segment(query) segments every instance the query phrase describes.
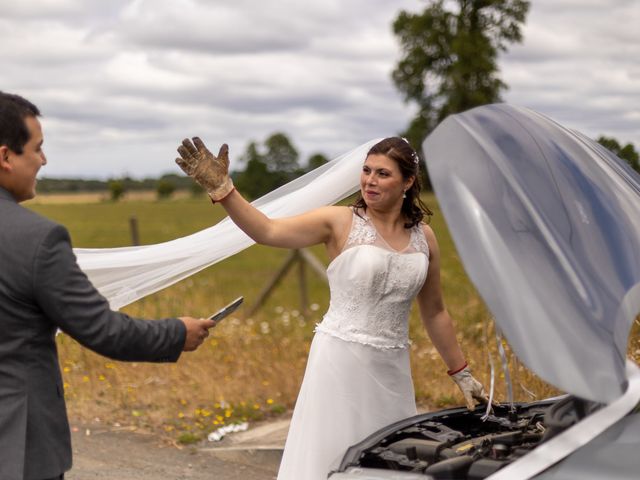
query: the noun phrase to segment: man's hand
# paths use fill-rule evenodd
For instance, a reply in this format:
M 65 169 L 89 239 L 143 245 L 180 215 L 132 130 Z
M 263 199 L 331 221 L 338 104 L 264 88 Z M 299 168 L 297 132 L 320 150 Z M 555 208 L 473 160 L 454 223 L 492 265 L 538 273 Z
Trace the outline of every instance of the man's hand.
M 208 319 L 198 319 L 190 317 L 180 317 L 179 319 L 183 322 L 186 328 L 186 336 L 183 351 L 193 351 L 197 349 L 209 335 L 209 329 L 215 326 L 215 321 Z
M 485 404 L 488 403 L 489 399 L 482 384 L 474 378 L 469 368 L 467 367 L 454 374 L 450 375 L 452 379 L 457 385 L 463 393 L 468 409 L 473 410 L 476 405 L 475 400 Z
M 233 183 L 228 174 L 229 167 L 228 148 L 227 144 L 223 144 L 220 149 L 217 157 L 210 152 L 199 137 L 193 137 L 193 142 L 188 139 L 184 139 L 181 146 L 177 148 L 180 158 L 176 158 L 176 162 L 185 173 L 191 177 L 206 190 L 210 197 L 215 201 L 219 201 L 227 196 L 234 188 Z

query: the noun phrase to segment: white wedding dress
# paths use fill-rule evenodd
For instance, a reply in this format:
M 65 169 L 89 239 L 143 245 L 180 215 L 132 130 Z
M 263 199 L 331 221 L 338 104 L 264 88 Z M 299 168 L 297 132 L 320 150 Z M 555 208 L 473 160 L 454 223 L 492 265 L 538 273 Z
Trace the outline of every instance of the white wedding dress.
M 385 425 L 416 414 L 416 408 L 409 360 L 408 319 L 412 302 L 425 281 L 428 267 L 428 246 L 421 226 L 412 227 L 409 244 L 401 251 L 393 250 L 377 232 L 373 224 L 363 212 L 360 217 L 354 213 L 349 237 L 341 253 L 332 261 L 327 270 L 331 295 L 329 310 L 316 328 L 301 389 L 295 407 L 277 480 L 325 480 L 329 471 L 337 467 L 348 447 L 358 442 Z

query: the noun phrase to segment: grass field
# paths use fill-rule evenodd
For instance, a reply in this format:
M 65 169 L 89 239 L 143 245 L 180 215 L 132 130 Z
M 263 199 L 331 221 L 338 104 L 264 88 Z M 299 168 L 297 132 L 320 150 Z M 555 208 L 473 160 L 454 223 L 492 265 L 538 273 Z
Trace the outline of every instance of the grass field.
M 262 289 L 288 255 L 286 250 L 254 246 L 179 283 L 124 308 L 125 312 L 137 317 L 154 318 L 183 315 L 206 316 L 239 295 L 245 296 L 245 305 L 213 330 L 207 342 L 196 352 L 183 355 L 178 364 L 164 365 L 110 361 L 89 351 L 64 334 L 57 337 L 69 411 L 72 418 L 130 425 L 164 433 L 170 439 L 185 443 L 196 440 L 224 424 L 282 414 L 293 406 L 302 377 L 314 326 L 321 318 L 328 305 L 328 287 L 312 271 L 306 272 L 310 307 L 306 313 L 300 309 L 297 273 L 291 272 L 259 311 L 250 318 L 247 313 Z M 205 199 L 181 198 L 169 201 L 144 199 L 119 202 L 59 203 L 42 196 L 28 207 L 67 226 L 76 247 L 110 247 L 130 245 L 129 218 L 134 215 L 138 219 L 141 244 L 151 244 L 190 234 L 217 223 L 225 212 Z M 488 354 L 492 355 L 496 366 L 500 365 L 490 315 L 465 274 L 433 196 L 425 199 L 435 212 L 432 225 L 438 237 L 442 253 L 442 278 L 445 300 L 457 326 L 459 340 L 474 372 L 488 388 L 490 376 Z M 463 399 L 445 372 L 446 368 L 426 336 L 414 307 L 410 322 L 412 368 L 418 402 L 429 408 L 463 404 Z M 527 390 L 541 397 L 557 392 L 526 370 L 510 353 L 505 342 L 516 400 L 530 400 Z M 496 371 L 496 397 L 506 400 L 504 375 Z M 640 358 L 640 344 L 635 333 L 629 349 L 632 356 Z M 327 258 L 321 246 L 311 250 L 326 266 Z

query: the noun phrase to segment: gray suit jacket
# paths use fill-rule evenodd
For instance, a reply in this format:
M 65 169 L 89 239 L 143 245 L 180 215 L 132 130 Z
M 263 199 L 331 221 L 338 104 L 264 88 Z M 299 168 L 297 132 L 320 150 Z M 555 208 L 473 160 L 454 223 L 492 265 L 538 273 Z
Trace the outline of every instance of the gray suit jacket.
M 105 298 L 99 294 L 78 266 L 65 228 L 19 205 L 7 191 L 0 187 L 0 480 L 27 480 L 49 478 L 59 475 L 72 467 L 70 436 L 54 334 L 58 328 L 85 346 L 103 355 L 120 360 L 163 362 L 176 361 L 180 355 L 187 330 L 178 318 L 155 321 L 133 319 L 124 314 L 111 311 Z

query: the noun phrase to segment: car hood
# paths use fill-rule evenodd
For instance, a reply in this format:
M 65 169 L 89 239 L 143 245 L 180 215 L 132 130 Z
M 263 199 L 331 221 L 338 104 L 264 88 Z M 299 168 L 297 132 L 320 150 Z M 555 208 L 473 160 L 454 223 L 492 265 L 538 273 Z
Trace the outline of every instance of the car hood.
M 640 308 L 640 176 L 610 152 L 578 132 L 573 131 L 534 111 L 506 104 L 495 104 L 476 108 L 447 118 L 428 136 L 423 145 L 431 182 L 465 268 L 515 352 L 529 368 L 546 381 L 565 391 L 586 399 L 608 403 L 622 394 L 626 387 L 625 362 L 629 329 Z

